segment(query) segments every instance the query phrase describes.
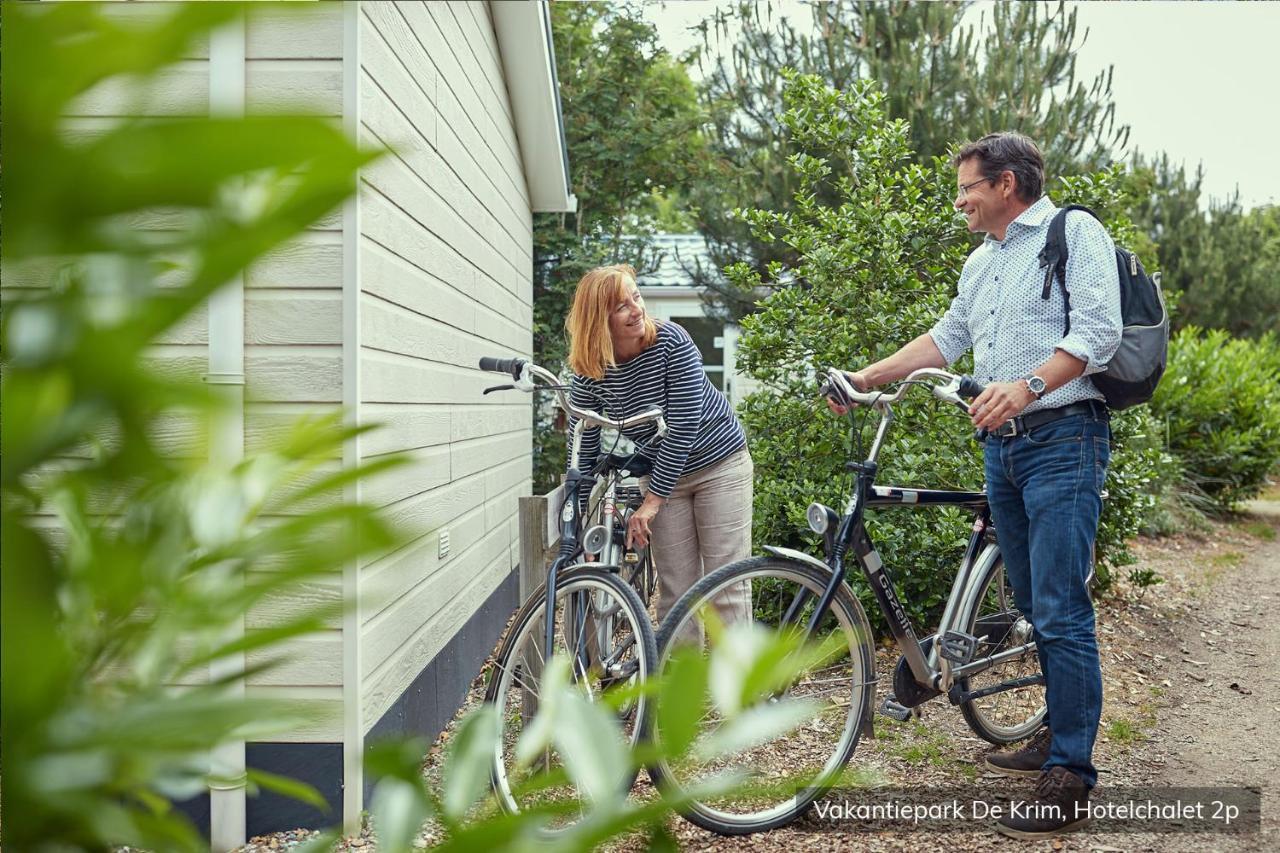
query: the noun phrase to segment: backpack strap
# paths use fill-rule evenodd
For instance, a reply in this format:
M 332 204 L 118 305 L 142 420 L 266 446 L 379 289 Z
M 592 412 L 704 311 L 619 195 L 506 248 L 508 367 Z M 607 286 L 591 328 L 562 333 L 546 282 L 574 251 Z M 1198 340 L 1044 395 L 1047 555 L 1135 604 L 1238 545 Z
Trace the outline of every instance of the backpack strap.
M 1066 214 L 1073 210 L 1083 211 L 1101 221 L 1096 212 L 1083 205 L 1071 204 L 1063 207 L 1055 215 L 1050 224 L 1045 245 L 1039 256 L 1040 266 L 1045 272 L 1041 299 L 1049 300 L 1053 280 L 1056 274 L 1063 295 L 1065 321 L 1064 336 L 1070 332 L 1070 307 L 1069 294 L 1065 285 L 1066 267 L 1069 253 L 1065 232 Z

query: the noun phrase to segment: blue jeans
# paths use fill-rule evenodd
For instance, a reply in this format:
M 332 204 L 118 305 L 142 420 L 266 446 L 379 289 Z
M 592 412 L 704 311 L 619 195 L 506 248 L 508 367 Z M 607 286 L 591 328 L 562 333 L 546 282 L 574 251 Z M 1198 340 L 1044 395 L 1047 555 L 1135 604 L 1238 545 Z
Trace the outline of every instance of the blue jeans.
M 1062 765 L 1093 787 L 1098 776 L 1091 760 L 1101 712 L 1102 684 L 1093 605 L 1086 585 L 1101 508 L 1101 492 L 1110 456 L 1110 424 L 1087 414 L 1055 420 L 1017 436 L 987 439 L 984 452 L 987 490 L 1008 577 L 1018 606 L 1032 624 L 1046 684 L 1046 699 L 1053 741 L 1045 768 Z

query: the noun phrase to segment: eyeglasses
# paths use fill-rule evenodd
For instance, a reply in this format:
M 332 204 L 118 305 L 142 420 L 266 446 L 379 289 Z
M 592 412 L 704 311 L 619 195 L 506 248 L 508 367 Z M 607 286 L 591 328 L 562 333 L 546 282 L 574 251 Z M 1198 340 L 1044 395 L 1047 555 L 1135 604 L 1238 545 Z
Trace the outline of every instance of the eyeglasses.
M 958 189 L 957 197 L 961 199 L 967 197 L 969 189 L 979 184 L 992 181 L 992 179 L 982 178 L 960 186 Z

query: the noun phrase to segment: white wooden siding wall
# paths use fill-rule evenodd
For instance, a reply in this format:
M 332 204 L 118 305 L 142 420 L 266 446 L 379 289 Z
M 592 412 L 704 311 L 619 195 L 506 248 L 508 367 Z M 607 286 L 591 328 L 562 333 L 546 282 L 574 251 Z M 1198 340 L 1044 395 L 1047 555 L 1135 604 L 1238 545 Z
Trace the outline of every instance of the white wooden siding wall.
M 288 245 L 249 269 L 245 277 L 246 408 L 245 441 L 247 454 L 267 448 L 301 414 L 333 410 L 341 401 L 341 220 L 336 211 Z M 341 112 L 341 6 L 335 3 L 254 16 L 247 28 L 246 103 L 250 113 L 290 108 L 338 118 Z M 277 740 L 334 741 L 342 739 L 342 639 L 340 619 L 334 619 L 328 630 L 277 647 L 270 656 L 288 655 L 283 665 L 249 677 L 249 694 L 296 700 L 310 721 Z M 169 117 L 209 114 L 208 44 L 203 43 L 178 65 L 158 76 L 141 97 L 111 80 L 83 96 L 66 119 L 69 134 L 86 137 L 101 133 L 126 116 Z M 162 337 L 150 356 L 159 370 L 196 381 L 207 370 L 208 342 L 207 312 L 202 308 Z M 249 629 L 270 627 L 306 605 L 335 602 L 341 595 L 340 575 L 318 581 L 256 609 L 245 620 Z M 160 424 L 159 435 L 171 453 L 203 453 L 197 424 L 173 417 Z M 171 3 L 118 3 L 104 6 L 113 17 L 141 20 L 171 12 Z M 161 214 L 138 217 L 138 227 L 163 228 L 172 222 Z M 251 668 L 265 656 L 254 653 L 246 661 Z
M 245 441 L 247 454 L 266 448 L 299 416 L 334 411 L 342 401 L 342 240 L 340 211 L 335 211 L 282 249 L 250 268 L 246 275 L 245 320 L 246 406 Z M 342 114 L 342 11 L 339 3 L 325 3 L 251 16 L 247 31 L 247 111 L 297 111 L 332 117 L 336 125 Z M 276 739 L 294 741 L 342 741 L 342 619 L 336 616 L 326 630 L 289 643 L 287 663 L 250 680 L 250 694 L 296 699 L 318 716 L 314 721 Z M 249 628 L 267 627 L 313 603 L 341 598 L 341 575 L 335 572 L 331 579 L 323 579 L 257 609 L 246 622 Z M 341 460 L 335 456 L 329 471 L 340 469 Z
M 363 719 L 366 732 L 511 571 L 518 556 L 517 496 L 528 493 L 531 477 L 530 402 L 524 396 L 480 394 L 501 379 L 475 369 L 481 355 L 530 355 L 532 343 L 531 214 L 503 74 L 487 3 L 478 2 L 367 2 L 360 4 L 361 141 L 397 149 L 365 172 L 361 188 L 361 422 L 385 424 L 362 440 L 364 458 L 403 450 L 413 463 L 365 485 L 364 500 L 380 506 L 411 535 L 407 545 L 361 567 Z M 440 529 L 448 530 L 451 551 L 443 561 L 439 557 Z

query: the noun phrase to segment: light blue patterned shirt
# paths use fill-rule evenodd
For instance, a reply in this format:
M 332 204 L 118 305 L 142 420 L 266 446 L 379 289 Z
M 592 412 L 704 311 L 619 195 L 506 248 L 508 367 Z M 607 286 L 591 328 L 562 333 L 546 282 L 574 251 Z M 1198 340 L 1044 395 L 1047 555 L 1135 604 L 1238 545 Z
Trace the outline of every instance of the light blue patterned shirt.
M 1087 363 L 1084 374 L 1027 405 L 1026 412 L 1104 397 L 1087 376 L 1103 371 L 1118 347 L 1122 330 L 1118 274 L 1113 242 L 1100 222 L 1085 212 L 1070 212 L 1065 222 L 1068 253 L 1065 284 L 1070 295 L 1070 332 L 1064 336 L 1065 316 L 1062 289 L 1055 279 L 1048 301 L 1041 298 L 1045 273 L 1038 264 L 1050 223 L 1058 209 L 1045 195 L 1009 224 L 1003 242 L 989 235 L 966 261 L 952 305 L 929 333 L 948 365 L 970 349 L 974 351 L 974 377 L 983 383 L 1015 380 L 1033 375 L 1059 348 Z

